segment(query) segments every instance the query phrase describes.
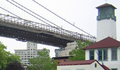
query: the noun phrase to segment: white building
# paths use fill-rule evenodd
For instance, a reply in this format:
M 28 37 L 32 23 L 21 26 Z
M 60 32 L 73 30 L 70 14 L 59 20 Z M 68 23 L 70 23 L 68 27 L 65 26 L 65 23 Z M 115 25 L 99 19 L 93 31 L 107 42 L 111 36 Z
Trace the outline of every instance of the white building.
M 62 62 L 58 64 L 57 69 L 58 70 L 111 70 L 104 65 L 101 65 L 98 61 L 94 60 L 85 60 L 83 61 L 74 61 Z
M 70 56 L 69 53 L 71 51 L 74 49 L 75 49 L 76 46 L 78 46 L 76 41 L 69 43 L 67 43 L 67 47 L 66 45 L 65 50 L 60 51 L 57 53 L 57 57 L 58 57 Z
M 29 65 L 28 59 L 31 58 L 36 57 L 37 56 L 37 52 L 43 50 L 41 49 L 37 49 L 37 43 L 29 42 L 27 42 L 27 49 L 17 49 L 15 50 L 15 54 L 19 55 L 21 60 L 23 61 L 21 63 L 24 65 Z
M 104 4 L 100 6 L 97 7 L 98 11 L 97 21 L 98 19 L 97 28 L 97 40 L 98 42 L 93 44 L 89 46 L 84 48 L 86 54 L 84 55 L 86 56 L 85 59 L 88 60 L 93 60 L 95 59 L 99 61 L 100 63 L 105 65 L 112 70 L 120 70 L 120 42 L 116 40 L 116 18 L 114 10 L 117 9 L 112 5 L 107 3 L 105 4 Z
M 94 60 L 94 59 L 99 61 L 100 63 L 105 65 L 112 70 L 120 70 L 120 42 L 112 38 L 108 37 L 109 38 L 106 38 L 96 43 L 84 48 L 85 52 L 85 59 L 88 60 Z
M 89 46 L 84 48 L 85 52 L 85 61 L 80 61 L 81 62 L 82 63 L 78 63 L 76 62 L 79 62 L 79 61 L 68 62 L 62 62 L 60 63 L 61 65 L 58 64 L 58 68 L 56 69 L 61 70 L 111 70 L 109 69 L 114 70 L 120 70 L 120 42 L 116 40 L 116 20 L 115 11 L 113 10 L 117 9 L 112 5 L 107 3 L 102 5 L 101 5 L 97 7 L 98 11 L 97 21 L 98 19 L 97 26 L 97 40 L 98 42 L 93 44 Z M 99 66 L 103 65 L 102 66 L 106 65 L 109 68 L 107 69 L 103 69 Z M 91 61 L 92 61 L 95 60 L 97 61 L 92 63 L 87 64 L 87 63 L 85 65 L 86 60 L 87 62 Z M 98 60 L 98 64 L 96 64 L 100 67 L 98 69 L 93 67 L 97 65 L 95 65 L 95 64 Z M 77 64 L 74 64 L 76 63 L 77 63 Z

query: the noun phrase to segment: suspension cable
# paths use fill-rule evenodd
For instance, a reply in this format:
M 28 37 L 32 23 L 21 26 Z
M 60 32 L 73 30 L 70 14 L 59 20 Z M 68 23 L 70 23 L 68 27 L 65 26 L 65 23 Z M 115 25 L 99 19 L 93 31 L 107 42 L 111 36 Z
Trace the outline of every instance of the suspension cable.
M 5 0 L 8 2 L 18 8 L 22 10 L 32 16 L 45 23 L 51 26 L 50 24 L 42 20 L 35 16 L 23 9 L 13 3 L 8 0 Z
M 20 6 L 26 9 L 36 15 L 43 19 L 56 26 L 60 28 L 62 27 L 60 27 L 54 23 L 48 20 L 41 16 L 29 9 L 17 2 L 13 0 L 11 0 Z
M 19 18 L 22 18 L 17 15 L 9 11 L 4 8 L 0 7 L 1 9 L 6 11 L 11 14 Z
M 66 22 L 80 30 L 89 35 L 93 37 L 94 37 L 94 36 L 81 29 L 68 21 L 56 14 L 50 10 L 39 3 L 37 1 L 33 0 L 32 1 L 34 2 L 45 9 L 53 14 Z

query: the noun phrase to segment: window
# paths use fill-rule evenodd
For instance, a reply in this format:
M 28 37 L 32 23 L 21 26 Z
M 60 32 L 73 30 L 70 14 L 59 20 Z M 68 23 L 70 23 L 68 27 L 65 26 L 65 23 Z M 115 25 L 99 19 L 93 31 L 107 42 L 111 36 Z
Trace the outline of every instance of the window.
M 117 70 L 117 68 L 113 68 L 110 70 Z
M 89 53 L 89 60 L 94 60 L 94 50 L 90 50 Z
M 33 45 L 35 45 L 34 43 Z
M 85 70 L 83 69 L 75 69 L 78 70 Z
M 107 51 L 108 53 L 107 49 L 100 49 L 102 50 L 98 50 L 98 60 L 102 60 L 100 61 L 104 60 L 107 60 L 108 55 Z
M 30 48 L 30 46 L 27 47 Z
M 111 51 L 111 60 L 117 60 L 117 48 L 112 48 Z
M 69 69 L 60 69 L 63 70 L 71 70 Z
M 98 60 L 102 60 L 102 50 L 98 50 Z

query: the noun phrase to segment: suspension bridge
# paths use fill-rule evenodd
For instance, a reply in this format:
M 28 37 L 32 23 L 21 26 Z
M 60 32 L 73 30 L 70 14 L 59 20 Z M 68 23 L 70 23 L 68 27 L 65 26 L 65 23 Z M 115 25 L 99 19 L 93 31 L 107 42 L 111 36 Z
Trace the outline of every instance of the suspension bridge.
M 96 40 L 96 38 L 95 37 L 88 34 L 89 35 L 80 34 L 82 33 L 75 32 L 68 30 L 58 27 L 46 24 L 44 24 L 28 20 L 18 17 L 2 14 L 0 14 L 0 36 L 9 37 L 9 38 L 13 38 L 19 41 L 30 41 L 43 44 L 55 46 L 60 47 L 65 47 L 66 45 L 66 43 L 75 41 L 80 40 L 83 42 L 87 40 L 91 42 L 95 42 Z M 1 7 L 0 8 L 2 9 L 10 13 L 12 13 L 8 11 Z M 57 16 L 65 21 L 67 20 L 65 20 L 56 14 L 55 15 Z M 35 17 L 35 16 L 27 12 L 29 14 Z M 16 5 L 12 3 L 12 4 L 16 6 Z M 30 11 L 30 10 L 26 8 L 26 9 Z M 22 10 L 26 12 L 26 11 L 22 9 Z M 69 23 L 71 22 L 66 21 Z M 48 9 L 47 9 L 48 11 L 50 10 Z M 54 14 L 51 10 L 50 12 L 52 12 Z M 20 8 L 19 6 L 18 8 Z
M 0 15 L 0 36 L 10 37 L 11 38 L 15 38 L 17 40 L 26 41 L 30 41 L 44 44 L 56 46 L 63 47 L 67 46 L 66 45 L 66 43 L 79 40 L 83 41 L 88 40 L 91 42 L 95 42 L 95 38 L 91 36 L 85 35 L 75 32 L 70 31 L 68 30 L 62 29 L 52 26 L 46 25 L 44 24 L 31 21 L 20 18 L 14 17 L 9 15 L 1 14 Z

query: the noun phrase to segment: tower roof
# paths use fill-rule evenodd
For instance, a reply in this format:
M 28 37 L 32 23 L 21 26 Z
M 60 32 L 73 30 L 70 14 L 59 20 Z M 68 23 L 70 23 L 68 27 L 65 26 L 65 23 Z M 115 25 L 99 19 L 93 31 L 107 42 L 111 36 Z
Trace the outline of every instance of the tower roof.
M 120 46 L 120 42 L 112 38 L 108 37 L 109 38 L 106 38 L 98 42 L 91 45 L 82 49 L 85 49 L 83 50 L 88 49 L 92 49 L 105 48 L 113 48 L 111 47 L 115 48 L 113 47 L 119 47 Z
M 97 7 L 96 8 L 106 7 L 107 6 L 111 6 L 116 9 L 116 7 L 115 7 L 111 4 L 106 3 Z

